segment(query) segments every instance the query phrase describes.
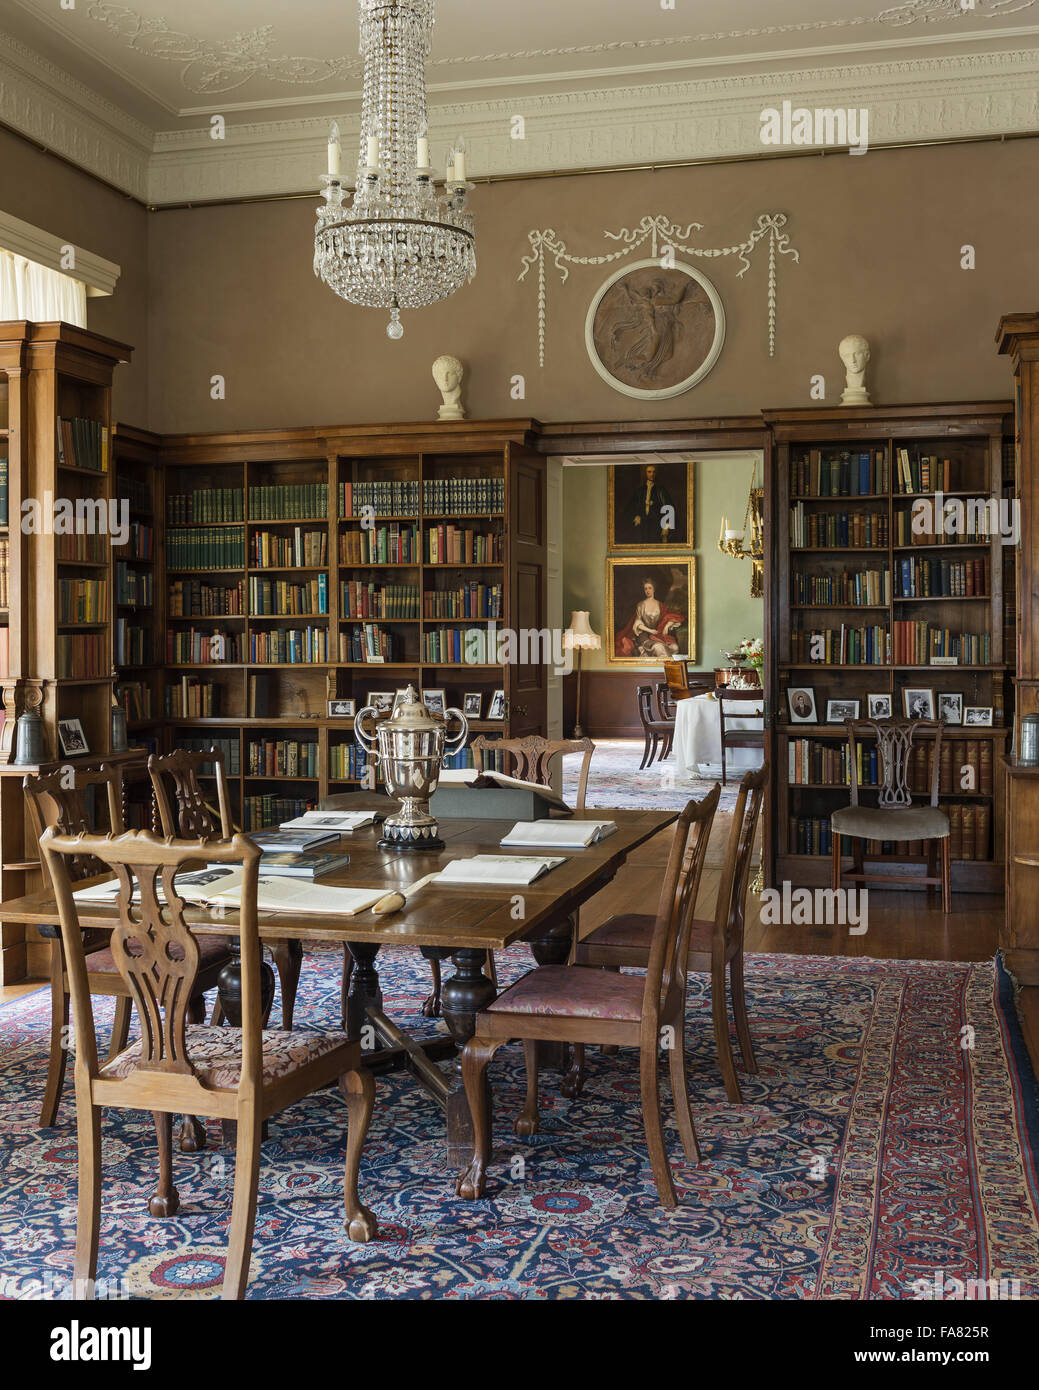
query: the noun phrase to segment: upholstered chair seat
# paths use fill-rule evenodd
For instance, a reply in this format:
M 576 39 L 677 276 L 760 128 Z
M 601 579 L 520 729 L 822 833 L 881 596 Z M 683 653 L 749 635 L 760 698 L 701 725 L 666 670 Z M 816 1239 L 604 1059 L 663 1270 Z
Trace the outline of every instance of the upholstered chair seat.
M 217 962 L 224 963 L 229 959 L 226 940 L 218 937 L 198 937 L 199 963 L 200 970 Z M 111 951 L 105 948 L 88 954 L 86 961 L 88 971 L 101 974 L 119 974 Z
M 187 1055 L 196 1074 L 204 1086 L 213 1089 L 235 1090 L 240 1085 L 243 1031 L 236 1028 L 216 1028 L 188 1025 L 185 1030 Z M 278 1030 L 264 1030 L 261 1035 L 263 1084 L 268 1085 L 348 1043 L 349 1039 L 342 1033 L 314 1033 Z M 100 1068 L 100 1076 L 106 1079 L 126 1078 L 140 1066 L 143 1045 L 139 1039 Z
M 947 837 L 950 832 L 950 821 L 946 812 L 936 807 L 916 806 L 888 808 L 860 806 L 843 807 L 832 813 L 831 824 L 835 833 L 864 838 L 891 841 L 905 841 L 940 839 Z
M 579 970 L 563 965 L 540 967 L 521 978 L 489 1005 L 487 1011 L 536 1015 L 594 1018 L 635 1021 L 641 1017 L 645 990 L 644 977 L 617 974 L 604 977 L 597 972 Z

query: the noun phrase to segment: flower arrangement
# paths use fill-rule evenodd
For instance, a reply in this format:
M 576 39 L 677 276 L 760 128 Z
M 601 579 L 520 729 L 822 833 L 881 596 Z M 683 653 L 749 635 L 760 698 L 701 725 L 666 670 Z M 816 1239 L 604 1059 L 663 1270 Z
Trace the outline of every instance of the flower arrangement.
M 745 638 L 738 645 L 737 649 L 740 659 L 760 673 L 763 668 L 765 659 L 763 638 Z

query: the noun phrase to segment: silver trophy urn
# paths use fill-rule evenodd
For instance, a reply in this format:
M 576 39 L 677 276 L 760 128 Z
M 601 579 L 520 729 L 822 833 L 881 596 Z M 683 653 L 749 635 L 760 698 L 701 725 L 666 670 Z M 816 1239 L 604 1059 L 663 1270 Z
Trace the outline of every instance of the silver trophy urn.
M 379 720 L 374 706 L 366 706 L 355 716 L 354 727 L 359 745 L 380 765 L 388 793 L 401 801 L 401 811 L 385 820 L 379 848 L 410 852 L 444 848 L 437 821 L 429 812 L 428 799 L 436 791 L 445 754 L 454 752 L 463 746 L 468 736 L 468 723 L 461 711 L 449 708 L 442 717 L 431 714 L 410 685 L 390 717 Z M 460 730 L 448 737 L 446 724 L 453 717 L 459 721 Z M 375 737 L 363 727 L 368 718 L 375 722 Z

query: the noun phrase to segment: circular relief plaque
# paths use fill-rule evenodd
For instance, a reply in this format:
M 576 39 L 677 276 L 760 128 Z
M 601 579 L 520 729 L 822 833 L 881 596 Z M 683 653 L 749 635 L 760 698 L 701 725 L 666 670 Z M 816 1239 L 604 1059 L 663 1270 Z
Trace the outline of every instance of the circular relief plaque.
M 659 399 L 676 396 L 690 389 L 709 373 L 721 353 L 725 330 L 724 308 L 714 285 L 696 269 L 678 261 L 673 268 L 663 268 L 658 260 L 647 260 L 621 268 L 604 283 L 592 300 L 586 320 L 586 347 L 595 370 L 615 391 L 641 399 Z

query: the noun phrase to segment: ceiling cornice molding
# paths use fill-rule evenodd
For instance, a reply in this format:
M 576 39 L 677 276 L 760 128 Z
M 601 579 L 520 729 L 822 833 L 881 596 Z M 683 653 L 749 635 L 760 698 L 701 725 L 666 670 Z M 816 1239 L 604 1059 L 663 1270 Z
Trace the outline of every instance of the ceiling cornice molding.
M 869 108 L 871 145 L 1030 133 L 1039 130 L 1039 49 L 908 59 L 788 72 L 525 96 L 524 100 L 433 105 L 428 113 L 433 147 L 451 144 L 459 128 L 465 128 L 470 168 L 481 176 L 514 177 L 541 172 L 745 156 L 767 152 L 760 139 L 762 108 L 790 99 L 795 105 Z M 298 194 L 313 186 L 316 199 L 327 143 L 328 115 L 279 121 L 227 124 L 226 141 L 212 141 L 206 129 L 158 133 L 150 172 L 149 201 L 152 205 Z M 356 144 L 360 132 L 357 116 L 339 118 L 346 149 Z M 526 140 L 511 140 L 508 133 L 518 103 L 526 120 Z
M 137 199 L 145 200 L 148 183 L 148 166 L 153 143 L 151 130 L 9 34 L 0 32 L 0 123 Z

